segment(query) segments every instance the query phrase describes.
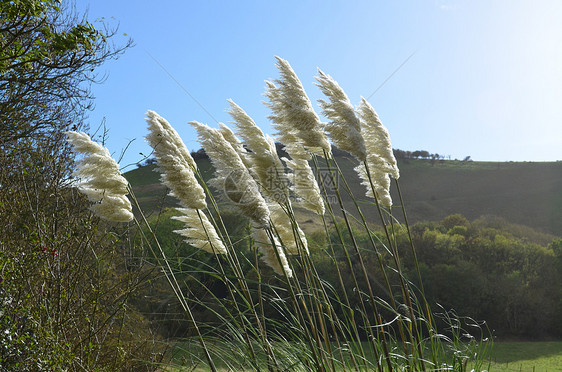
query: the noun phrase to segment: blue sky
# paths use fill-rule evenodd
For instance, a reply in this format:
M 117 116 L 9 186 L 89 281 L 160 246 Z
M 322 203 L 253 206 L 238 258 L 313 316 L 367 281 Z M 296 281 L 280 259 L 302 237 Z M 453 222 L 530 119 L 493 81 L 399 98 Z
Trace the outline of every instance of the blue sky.
M 119 59 L 105 64 L 99 71 L 108 76 L 104 83 L 93 87 L 96 108 L 88 117 L 93 131 L 104 119 L 110 135 L 106 144 L 117 158 L 129 141 L 134 139 L 121 162 L 122 166 L 139 161 L 150 149 L 144 140 L 146 133 L 145 112 L 150 109 L 165 117 L 178 131 L 191 151 L 200 148 L 195 133 L 186 122 L 196 120 L 217 127 L 217 121 L 228 123 L 231 119 L 225 112 L 229 97 L 244 108 L 265 131 L 272 134 L 267 108 L 262 104 L 265 80 L 278 78 L 274 56 L 278 55 L 291 63 L 313 102 L 322 97 L 314 82 L 318 67 L 338 81 L 353 103 L 359 103 L 361 95 L 368 98 L 389 130 L 394 147 L 406 150 L 425 150 L 461 159 L 467 156 L 483 161 L 545 161 L 562 160 L 562 7 L 562 1 L 472 0 L 376 1 L 214 1 L 77 0 L 78 10 L 88 9 L 90 21 L 104 17 L 107 22 L 120 25 L 119 31 L 133 38 L 136 45 Z

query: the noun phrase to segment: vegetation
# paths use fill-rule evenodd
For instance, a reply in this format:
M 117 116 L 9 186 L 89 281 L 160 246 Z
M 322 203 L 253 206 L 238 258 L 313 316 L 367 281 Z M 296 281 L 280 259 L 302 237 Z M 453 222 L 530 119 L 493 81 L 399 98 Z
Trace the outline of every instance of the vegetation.
M 454 309 L 456 316 L 474 319 L 476 324 L 489 328 L 494 338 L 499 341 L 509 339 L 547 339 L 560 337 L 562 313 L 560 285 L 561 279 L 560 242 L 557 237 L 522 225 L 517 225 L 499 217 L 483 216 L 470 221 L 457 213 L 435 222 L 421 221 L 412 225 L 411 230 L 427 298 L 436 315 L 445 314 Z M 337 289 L 338 276 L 331 265 L 330 253 L 325 251 L 327 235 L 313 226 L 308 213 L 296 211 L 302 226 L 308 231 L 307 235 L 319 275 Z M 449 161 L 434 168 L 438 172 L 482 172 L 498 170 L 495 164 L 474 162 L 468 170 L 464 164 Z M 396 235 L 406 275 L 416 284 L 415 263 L 409 253 L 408 239 L 404 232 L 398 231 Z M 543 173 L 542 167 L 556 167 L 557 163 L 537 164 L 505 163 L 500 165 L 514 174 L 518 171 L 522 174 L 519 178 L 524 178 Z M 408 171 L 419 169 L 420 173 L 432 169 L 431 165 L 420 160 L 412 160 L 402 167 L 402 189 L 410 189 Z M 354 236 L 368 265 L 374 264 L 376 257 L 369 250 L 368 235 L 355 229 Z M 336 250 L 335 257 L 344 279 L 344 287 L 353 288 L 342 252 Z M 169 239 L 172 227 L 164 228 L 168 223 L 165 218 L 161 218 L 155 232 L 164 239 Z M 140 168 L 127 174 L 128 178 L 135 174 L 143 180 L 148 169 Z M 244 220 L 231 219 L 241 232 L 247 224 Z M 381 283 L 382 279 L 373 274 L 373 283 Z M 183 246 L 177 236 L 173 247 Z M 204 163 L 205 174 L 209 174 L 209 163 Z M 381 240 L 380 228 L 372 227 Z M 336 233 L 330 227 L 332 240 Z M 201 318 L 206 319 L 205 313 L 200 313 Z M 449 182 L 456 182 L 453 175 Z M 236 241 L 243 241 L 242 235 Z M 471 199 L 467 204 L 475 203 Z M 251 265 L 244 270 L 251 270 Z
M 546 234 L 550 234 L 549 241 L 556 236 L 562 236 L 562 197 L 559 191 L 562 186 L 561 168 L 562 162 L 546 162 L 542 163 L 522 162 L 466 162 L 451 160 L 439 162 L 432 166 L 430 160 L 416 159 L 405 160 L 397 159 L 401 171 L 400 186 L 406 205 L 410 222 L 439 221 L 452 214 L 459 213 L 471 221 L 485 215 L 492 215 L 503 218 L 508 222 L 529 227 Z M 158 175 L 152 171 L 152 166 L 137 168 L 125 174 L 137 191 L 143 209 L 150 212 L 158 209 L 164 199 L 167 208 L 178 204 L 174 198 L 166 198 L 166 190 L 158 181 Z M 346 153 L 335 149 L 333 153 L 348 184 L 354 195 L 362 195 L 364 191 L 353 169 L 357 163 Z M 198 160 L 207 180 L 212 174 L 208 160 Z M 353 200 L 345 193 L 342 197 L 347 209 L 353 213 Z M 319 178 L 329 183 L 327 168 L 321 165 Z M 377 216 L 375 211 L 368 209 L 364 211 L 367 220 L 375 221 Z M 391 192 L 394 200 L 399 198 L 394 188 Z M 303 221 L 313 216 L 304 214 Z
M 283 136 L 296 142 L 284 148 L 290 157 L 284 164 L 293 172 L 285 179 L 286 168 L 280 163 L 274 143 L 265 137 L 243 110 L 232 102 L 230 112 L 247 147 L 243 147 L 232 131 L 221 123 L 220 131 L 193 121 L 215 171 L 215 178 L 209 180 L 198 167 L 169 123 L 151 110 L 147 114 L 149 133 L 147 140 L 154 149 L 158 168 L 163 174 L 162 180 L 183 206 L 147 219 L 139 209 L 143 239 L 154 254 L 153 261 L 162 267 L 164 278 L 174 291 L 179 306 L 168 306 L 165 329 L 169 331 L 175 319 L 186 319 L 185 326 L 177 325 L 178 330 L 188 336 L 183 357 L 189 369 L 205 362 L 212 371 L 222 368 L 237 370 L 329 370 L 366 369 L 391 370 L 405 368 L 423 371 L 427 368 L 465 370 L 469 364 L 480 367 L 484 361 L 479 355 L 486 335 L 486 328 L 467 329 L 476 324 L 447 311 L 441 315 L 432 313 L 420 279 L 421 273 L 408 225 L 398 226 L 391 215 L 390 174 L 397 179 L 399 175 L 387 133 L 371 106 L 363 100 L 358 110 L 364 135 L 374 139 L 355 155 L 364 161 L 357 169 L 369 196 L 375 200 L 362 207 L 356 202 L 337 161 L 329 155 L 329 143 L 320 129 L 309 123 L 316 120 L 298 87 L 300 83 L 285 60 L 278 59 L 283 81 L 268 84 L 267 96 L 271 101 L 272 117 Z M 324 232 L 307 240 L 295 216 L 299 208 L 307 208 L 324 227 Z M 346 194 L 354 203 L 354 212 L 361 216 L 363 209 L 378 210 L 380 227 L 376 228 L 362 218 L 354 222 L 343 201 L 342 194 Z M 403 237 L 408 244 L 408 253 L 404 255 L 414 267 L 403 265 L 400 250 Z M 331 183 L 315 184 L 311 164 L 319 176 L 323 170 Z M 347 130 L 334 122 L 330 130 L 333 135 L 346 137 Z M 291 129 L 302 114 L 312 127 Z M 321 82 L 329 85 L 327 91 L 341 88 L 321 72 Z M 187 237 L 188 247 L 171 238 L 171 231 Z M 164 301 L 153 297 L 152 306 L 162 310 Z M 219 203 L 208 184 L 225 199 Z M 289 96 L 296 101 L 287 107 L 283 100 Z M 177 220 L 186 223 L 185 229 L 177 228 Z M 337 198 L 336 204 L 323 202 L 331 197 Z M 342 181 L 342 188 L 328 186 L 337 184 L 336 180 Z M 324 101 L 323 108 L 331 111 L 330 104 Z M 136 178 L 139 168 L 128 176 Z
M 127 243 L 128 236 L 123 228 L 106 225 L 88 211 L 89 203 L 72 186 L 73 157 L 63 132 L 72 128 L 81 128 L 83 116 L 90 103 L 89 84 L 96 81 L 95 69 L 105 61 L 119 55 L 129 44 L 119 48 L 111 44 L 116 31 L 103 27 L 98 29 L 73 12 L 72 4 L 55 1 L 4 1 L 0 3 L 0 164 L 0 281 L 0 369 L 14 371 L 67 370 L 146 370 L 146 365 L 159 358 L 159 349 L 144 317 L 128 305 L 132 295 L 145 281 L 149 270 L 141 267 L 131 271 Z
M 485 337 L 487 326 L 498 340 L 514 338 L 539 339 L 560 336 L 561 307 L 559 242 L 556 237 L 521 225 L 516 225 L 498 217 L 486 216 L 469 221 L 461 215 L 451 215 L 438 222 L 419 222 L 411 226 L 409 233 L 396 225 L 393 234 L 403 267 L 403 275 L 415 286 L 421 287 L 416 271 L 420 272 L 427 302 L 431 305 L 439 329 L 447 329 L 454 322 L 464 318 L 476 333 L 476 340 Z M 318 178 L 327 188 L 326 200 L 334 205 L 336 218 L 327 230 L 311 228 L 305 222 L 315 223 L 310 213 L 295 208 L 295 215 L 306 229 L 316 272 L 329 287 L 338 302 L 356 288 L 353 278 L 361 275 L 360 266 L 352 271 L 347 263 L 346 245 L 357 246 L 360 251 L 350 255 L 352 265 L 361 262 L 369 267 L 378 267 L 378 261 L 390 269 L 393 264 L 393 253 L 382 254 L 372 248 L 372 241 L 385 242 L 384 230 L 374 225 L 364 230 L 358 213 L 353 210 L 354 196 L 361 192 L 357 182 L 348 182 L 350 193 L 342 196 L 343 205 L 358 219 L 348 228 L 337 212 L 338 202 L 334 197 L 338 190 L 345 190 L 345 183 L 340 183 L 338 188 L 330 188 L 330 166 L 328 161 L 318 159 Z M 427 188 L 413 188 L 425 182 L 437 185 L 435 192 L 456 192 L 452 184 L 465 186 L 472 191 L 454 206 L 473 214 L 478 207 L 485 211 L 484 201 L 493 196 L 482 192 L 481 179 L 494 181 L 485 188 L 491 190 L 500 182 L 509 183 L 501 178 L 507 176 L 519 181 L 528 179 L 540 184 L 549 170 L 558 167 L 557 163 L 534 164 L 520 163 L 488 163 L 448 161 L 432 165 L 431 161 L 410 159 L 401 163 L 401 187 L 404 193 L 412 191 L 415 196 L 427 192 Z M 251 258 L 251 243 L 241 234 L 236 240 L 239 244 L 236 249 L 244 259 L 242 269 L 248 278 L 253 278 L 252 272 L 256 270 Z M 357 177 L 349 171 L 356 163 L 349 155 L 336 149 L 333 154 L 341 170 L 341 181 Z M 374 270 L 369 273 L 369 279 L 380 292 L 376 295 L 387 303 L 392 300 L 384 288 L 385 272 Z M 170 260 L 202 264 L 191 268 L 184 267 L 177 272 L 202 273 L 208 268 L 208 261 L 185 260 L 175 252 L 168 252 Z M 197 316 L 208 324 L 216 324 L 217 304 L 205 303 L 210 311 L 199 312 Z M 126 174 L 133 185 L 136 179 L 142 179 L 145 187 L 152 182 L 145 176 L 150 167 L 143 167 Z M 155 229 L 157 236 L 169 241 L 171 228 L 165 218 L 160 218 Z M 286 316 L 265 305 L 263 310 L 267 321 L 282 322 Z M 197 156 L 204 172 L 203 180 L 208 181 L 213 171 L 207 157 Z M 222 285 L 216 274 L 208 273 L 218 279 L 203 282 L 213 295 Z M 249 231 L 248 220 L 233 219 L 239 232 Z M 511 187 L 512 198 L 520 200 L 528 196 L 529 189 L 521 190 L 523 195 L 519 196 L 517 187 Z M 146 210 L 154 210 L 155 200 L 148 192 L 144 201 Z M 349 308 L 361 309 L 361 300 L 355 297 L 349 300 Z M 386 274 L 392 286 L 400 287 L 400 277 Z M 264 298 L 276 298 L 265 286 L 260 289 Z M 166 197 L 166 188 L 161 188 L 160 200 L 164 198 L 174 206 L 174 200 Z M 363 216 L 369 216 L 376 208 L 363 207 Z M 416 248 L 417 258 L 411 255 L 410 238 Z M 193 258 L 196 250 L 192 249 L 183 254 Z M 359 292 L 368 293 L 368 288 L 360 284 Z M 552 193 L 540 196 L 546 199 L 555 197 Z M 177 239 L 171 246 L 180 247 L 181 243 Z M 178 334 L 182 333 L 180 325 L 176 323 Z M 344 315 L 341 309 L 336 311 L 339 317 Z M 274 281 L 275 285 L 281 287 L 283 283 Z M 469 177 L 480 180 L 468 182 Z M 546 182 L 557 182 L 555 177 Z M 142 186 L 138 191 L 145 192 Z
M 486 365 L 490 371 L 521 372 L 540 372 L 557 371 L 562 362 L 562 342 L 545 341 L 541 342 L 494 342 L 493 349 L 486 351 L 491 353 L 489 361 Z M 187 365 L 187 359 L 191 355 L 190 350 L 190 346 L 180 342 L 177 346 L 173 355 L 178 365 L 183 358 L 183 365 Z M 168 371 L 180 371 L 185 370 L 185 368 L 169 368 Z M 204 371 L 206 368 L 193 366 L 195 371 Z
M 0 7 L 0 121 L 0 139 L 4 145 L 24 138 L 28 138 L 39 131 L 60 129 L 61 122 L 68 127 L 78 125 L 84 110 L 89 108 L 92 102 L 92 98 L 89 92 L 89 83 L 97 81 L 96 68 L 109 59 L 115 58 L 130 45 L 130 41 L 120 48 L 110 43 L 117 31 L 104 25 L 99 29 L 75 13 L 71 2 L 26 0 L 24 1 L 2 1 Z
M 559 264 L 560 254 L 555 247 L 560 244 L 560 239 L 547 243 L 549 235 L 541 235 L 496 217 L 482 217 L 470 223 L 459 215 L 452 215 L 437 223 L 418 223 L 412 227 L 414 244 L 418 247 L 418 257 L 426 294 L 431 300 L 446 309 L 455 309 L 460 315 L 467 315 L 475 319 L 485 319 L 498 340 L 515 338 L 534 339 L 558 338 L 562 336 L 561 288 L 562 272 Z M 404 258 L 405 265 L 413 268 L 413 264 Z
M 197 165 L 170 124 L 153 112 L 148 111 L 149 136 L 165 186 L 142 173 L 155 167 L 154 160 L 127 175 L 134 189 L 122 177 L 109 153 L 85 134 L 75 133 L 90 103 L 89 84 L 96 81 L 95 68 L 127 48 L 112 45 L 116 30 L 96 27 L 72 12 L 72 5 L 51 0 L 4 1 L 0 6 L 0 159 L 4 165 L 0 171 L 0 369 L 19 371 L 52 370 L 153 370 L 176 366 L 236 370 L 451 370 L 486 369 L 490 346 L 488 325 L 497 337 L 560 337 L 561 332 L 562 241 L 492 217 L 467 220 L 460 215 L 441 216 L 440 222 L 408 223 L 397 180 L 400 175 L 387 132 L 371 105 L 363 99 L 356 109 L 336 82 L 320 70 L 317 80 L 328 100 L 319 103 L 329 121 L 325 128 L 332 142 L 352 153 L 331 152 L 331 144 L 300 83 L 287 61 L 277 58 L 281 79 L 267 83 L 266 96 L 275 128 L 286 146 L 273 143 L 233 101 L 230 110 L 245 146 L 226 125 L 216 129 L 192 121 L 206 150 L 195 153 Z M 402 164 L 410 172 L 433 169 L 456 172 L 438 156 L 420 151 L 404 157 Z M 487 172 L 486 165 L 462 162 L 471 176 Z M 83 158 L 76 169 L 66 136 Z M 164 358 L 165 347 L 171 344 L 184 351 Z M 182 208 L 168 197 L 169 187 Z M 124 212 L 116 219 L 112 207 Z
M 420 222 L 411 227 L 412 239 L 417 249 L 417 257 L 428 302 L 432 305 L 434 313 L 443 315 L 452 310 L 459 317 L 470 317 L 483 326 L 489 328 L 495 340 L 526 339 L 537 340 L 562 337 L 562 291 L 560 287 L 562 276 L 561 253 L 562 241 L 523 226 L 511 224 L 497 217 L 483 217 L 470 222 L 459 214 L 449 216 L 439 222 Z M 171 209 L 157 217 L 152 218 L 154 229 L 158 238 L 166 249 L 167 257 L 174 262 L 183 262 L 185 266 L 179 270 L 185 273 L 203 272 L 204 268 L 188 266 L 198 261 L 203 267 L 209 264 L 198 250 L 188 245 L 171 232 L 181 228 L 181 223 L 170 218 L 174 213 Z M 343 287 L 353 290 L 353 283 L 342 247 L 335 247 L 335 256 L 326 251 L 327 239 L 323 231 L 308 234 L 309 245 L 319 275 L 334 288 L 338 287 L 339 275 L 343 278 Z M 247 220 L 237 218 L 233 211 L 223 213 L 228 229 L 241 255 L 250 255 L 244 235 L 249 227 Z M 406 274 L 417 286 L 415 263 L 409 251 L 408 238 L 403 232 L 395 234 L 398 244 Z M 369 236 L 361 231 L 353 230 L 355 240 L 362 249 L 363 259 L 368 266 L 377 266 L 375 253 L 369 249 Z M 369 278 L 379 287 L 384 281 L 382 273 L 374 271 Z M 222 286 L 219 279 L 208 278 L 204 284 L 210 288 L 218 288 Z M 166 327 L 165 331 L 181 335 L 181 325 L 177 323 L 176 327 Z M 213 313 L 200 313 L 200 319 L 212 319 Z M 333 260 L 342 268 L 340 274 L 333 271 Z M 177 309 L 169 308 L 169 317 L 177 317 Z M 337 237 L 337 230 L 332 228 L 329 238 L 333 240 Z M 385 265 L 391 267 L 391 255 L 385 258 Z M 253 271 L 249 263 L 243 267 L 245 272 Z M 378 230 L 376 239 L 383 240 L 383 232 Z M 353 299 L 351 306 L 360 306 Z M 343 292 L 339 291 L 338 296 L 343 298 Z M 383 295 L 379 294 L 383 299 L 390 300 Z

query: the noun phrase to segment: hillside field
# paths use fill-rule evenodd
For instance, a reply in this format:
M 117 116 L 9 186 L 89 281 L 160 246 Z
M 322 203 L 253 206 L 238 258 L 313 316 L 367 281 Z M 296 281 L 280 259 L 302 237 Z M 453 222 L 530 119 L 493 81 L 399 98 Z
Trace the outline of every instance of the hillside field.
M 562 162 L 482 162 L 446 160 L 433 162 L 421 159 L 398 160 L 401 174 L 399 182 L 409 221 L 413 223 L 424 220 L 438 221 L 451 214 L 460 213 L 471 221 L 483 215 L 492 215 L 505 218 L 508 222 L 529 226 L 545 233 L 562 236 Z M 162 207 L 176 206 L 176 200 L 166 195 L 166 189 L 159 181 L 159 174 L 153 171 L 155 166 L 150 164 L 128 172 L 124 174 L 133 186 L 136 195 L 145 211 L 153 212 Z M 356 161 L 344 156 L 336 156 L 337 162 L 352 192 L 358 200 L 364 199 L 365 189 L 360 183 L 353 169 L 356 165 Z M 213 169 L 208 159 L 200 159 L 197 163 L 203 176 L 206 180 L 212 176 Z M 324 182 L 328 188 L 334 187 L 329 175 L 328 166 L 319 163 L 319 181 Z M 375 221 L 377 217 L 375 208 L 363 207 L 367 219 Z M 394 183 L 391 188 L 394 204 L 399 206 L 399 196 Z M 356 208 L 351 204 L 351 199 L 342 191 L 349 210 L 352 211 Z M 399 220 L 402 212 L 395 207 L 395 214 Z M 302 212 L 302 221 L 308 221 L 306 212 Z M 337 185 L 341 191 L 345 189 L 343 184 L 338 181 Z

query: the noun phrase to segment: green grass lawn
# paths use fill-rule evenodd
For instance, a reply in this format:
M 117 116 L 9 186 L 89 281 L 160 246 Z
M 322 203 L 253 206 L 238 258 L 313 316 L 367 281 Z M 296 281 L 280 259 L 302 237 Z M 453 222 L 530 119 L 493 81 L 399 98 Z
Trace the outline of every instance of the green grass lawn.
M 562 371 L 562 342 L 496 342 L 493 347 L 492 358 L 492 364 L 489 371 L 534 371 L 538 372 L 553 371 Z

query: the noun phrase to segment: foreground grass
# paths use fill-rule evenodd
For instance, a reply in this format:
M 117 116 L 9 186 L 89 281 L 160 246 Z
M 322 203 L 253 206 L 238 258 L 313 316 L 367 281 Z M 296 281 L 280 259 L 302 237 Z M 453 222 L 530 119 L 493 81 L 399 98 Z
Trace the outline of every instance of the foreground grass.
M 532 371 L 537 372 L 562 371 L 562 342 L 494 342 L 489 371 Z M 170 366 L 161 370 L 170 372 L 191 371 L 201 372 L 208 371 L 208 367 L 203 363 L 198 363 L 188 358 L 180 352 L 175 354 Z M 219 367 L 219 371 L 231 371 L 232 369 L 223 365 Z M 178 349 L 179 351 L 187 345 L 182 344 Z

